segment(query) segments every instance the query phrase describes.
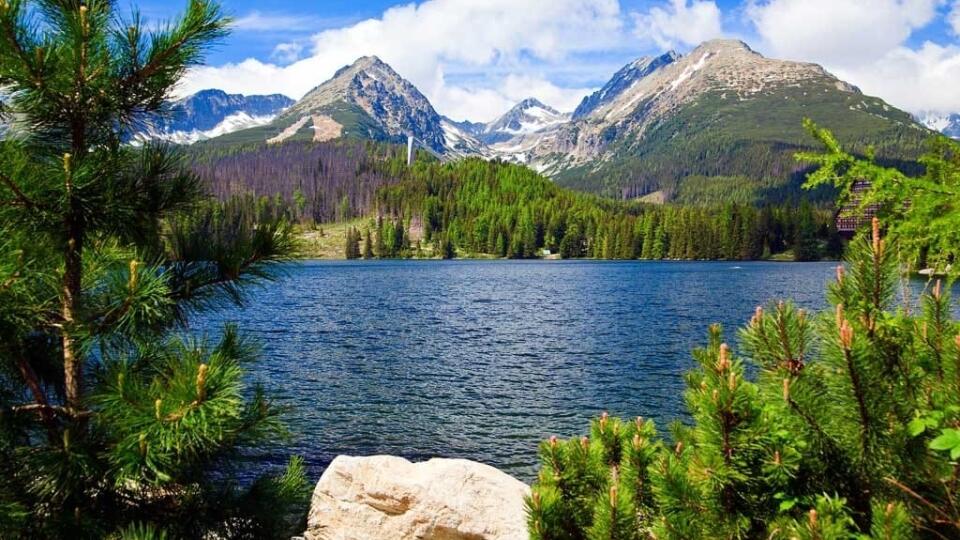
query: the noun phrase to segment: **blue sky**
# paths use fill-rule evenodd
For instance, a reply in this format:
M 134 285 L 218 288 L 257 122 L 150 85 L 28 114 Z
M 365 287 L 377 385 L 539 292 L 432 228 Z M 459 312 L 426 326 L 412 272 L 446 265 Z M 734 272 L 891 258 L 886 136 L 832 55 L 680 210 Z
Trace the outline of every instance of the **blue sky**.
M 377 54 L 419 87 L 442 113 L 458 119 L 489 120 L 530 94 L 563 110 L 571 110 L 584 95 L 602 85 L 617 68 L 638 57 L 671 49 L 687 52 L 703 40 L 720 37 L 741 39 L 766 56 L 820 63 L 838 76 L 909 111 L 960 111 L 960 11 L 960 0 L 420 0 L 411 3 L 380 0 L 276 0 L 272 1 L 222 0 L 223 8 L 237 20 L 232 34 L 209 55 L 206 66 L 193 71 L 179 92 L 189 93 L 209 86 L 240 93 L 283 93 L 296 98 L 326 79 L 338 68 L 365 54 Z M 136 3 L 149 21 L 174 17 L 184 3 L 177 0 L 143 0 Z

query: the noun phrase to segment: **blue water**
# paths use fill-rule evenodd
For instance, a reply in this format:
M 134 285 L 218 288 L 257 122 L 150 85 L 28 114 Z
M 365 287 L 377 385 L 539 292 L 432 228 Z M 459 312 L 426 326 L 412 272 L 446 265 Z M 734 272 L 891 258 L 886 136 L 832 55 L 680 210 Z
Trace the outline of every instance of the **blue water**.
M 280 404 L 292 407 L 286 418 L 292 436 L 248 451 L 241 477 L 284 463 L 291 454 L 304 456 L 314 480 L 336 454 L 396 454 L 417 460 L 435 456 L 468 458 L 494 465 L 528 481 L 535 474 L 537 442 L 554 434 L 565 437 L 584 433 L 589 419 L 606 410 L 615 415 L 653 417 L 662 424 L 683 416 L 683 373 L 692 366 L 689 349 L 703 343 L 709 323 L 721 322 L 732 342 L 736 328 L 749 319 L 756 305 L 786 297 L 809 309 L 825 307 L 824 286 L 833 276 L 835 263 L 626 262 L 532 261 L 408 261 L 352 262 L 306 262 L 289 266 L 283 280 L 252 292 L 248 308 L 219 311 L 194 322 L 195 329 L 212 331 L 231 321 L 263 344 L 262 360 L 250 369 Z

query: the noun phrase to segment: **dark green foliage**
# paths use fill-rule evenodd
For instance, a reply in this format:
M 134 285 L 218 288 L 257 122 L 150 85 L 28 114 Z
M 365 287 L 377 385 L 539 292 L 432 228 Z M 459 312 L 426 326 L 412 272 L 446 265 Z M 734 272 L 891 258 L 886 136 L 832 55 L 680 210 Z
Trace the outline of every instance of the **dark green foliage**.
M 399 258 L 411 256 L 410 246 L 408 232 L 408 227 L 401 218 L 385 220 L 381 215 L 371 224 L 375 235 L 375 243 L 372 251 L 375 256 L 382 259 L 389 258 Z
M 359 230 L 352 227 L 347 230 L 345 237 L 345 247 L 344 254 L 346 259 L 359 259 L 361 256 L 360 244 L 361 236 Z M 369 250 L 369 235 L 368 238 L 368 242 L 366 246 Z
M 814 216 L 809 204 L 805 200 L 799 211 L 799 220 L 794 235 L 794 260 L 799 261 L 812 261 L 821 259 L 821 251 L 817 237 L 817 225 L 814 220 Z
M 861 210 L 871 207 L 890 229 L 886 232 L 900 245 L 902 262 L 917 270 L 930 266 L 939 272 L 955 271 L 954 264 L 960 252 L 960 214 L 957 209 L 960 198 L 960 144 L 940 135 L 928 141 L 926 151 L 919 160 L 923 168 L 922 174 L 910 175 L 896 168 L 889 167 L 876 157 L 877 151 L 870 148 L 865 159 L 844 148 L 833 134 L 807 119 L 805 126 L 811 135 L 825 147 L 822 153 L 803 152 L 798 155 L 799 159 L 816 165 L 818 169 L 809 176 L 806 186 L 811 189 L 827 186 L 840 190 L 840 204 L 859 204 Z M 856 198 L 851 190 L 857 181 L 870 181 L 870 190 Z
M 591 539 L 626 539 L 639 538 L 639 518 L 646 516 L 652 500 L 652 489 L 647 470 L 659 448 L 653 422 L 639 418 L 629 423 L 605 415 L 591 425 L 591 437 L 562 442 L 554 438 L 541 444 L 540 454 L 543 465 L 534 490 L 526 502 L 531 540 Z
M 181 76 L 228 25 L 214 1 L 190 0 L 182 17 L 154 33 L 145 31 L 137 18 L 124 22 L 114 2 L 13 1 L 0 2 L 0 80 L 11 129 L 0 143 L 0 538 L 116 538 L 289 537 L 306 502 L 302 463 L 294 459 L 284 474 L 241 487 L 229 480 L 230 462 L 239 447 L 261 438 L 282 436 L 277 407 L 247 379 L 245 368 L 256 356 L 256 348 L 230 328 L 209 339 L 185 338 L 185 324 L 195 312 L 244 300 L 244 286 L 272 278 L 274 263 L 287 259 L 293 250 L 289 229 L 274 203 L 249 198 L 217 203 L 202 199 L 199 179 L 186 172 L 180 156 L 165 146 L 128 147 L 120 143 L 144 117 L 158 112 Z
M 424 239 L 438 244 L 446 238 L 466 253 L 483 253 L 512 258 L 536 258 L 546 249 L 565 258 L 648 259 L 719 259 L 742 260 L 757 259 L 795 247 L 800 225 L 805 225 L 802 236 L 805 260 L 820 259 L 824 245 L 837 235 L 830 227 L 832 213 L 809 206 L 757 207 L 732 203 L 712 206 L 683 207 L 612 201 L 563 189 L 525 167 L 473 159 L 449 164 L 417 163 L 398 184 L 381 187 L 377 194 L 377 213 L 393 217 L 394 224 L 418 219 L 422 222 Z M 382 256 L 403 256 L 403 252 L 385 242 Z
M 440 239 L 439 246 L 439 252 L 442 259 L 452 259 L 456 256 L 456 251 L 455 247 L 453 243 L 448 236 L 444 236 L 444 237 Z
M 364 236 L 363 259 L 372 259 L 374 256 L 372 245 L 371 237 L 372 233 L 368 228 Z
M 527 506 L 533 538 L 677 538 L 888 539 L 960 537 L 956 459 L 960 454 L 960 327 L 952 317 L 948 289 L 937 282 L 910 311 L 895 308 L 898 282 L 896 250 L 887 246 L 876 223 L 872 235 L 856 239 L 827 296 L 835 308 L 816 317 L 783 301 L 758 311 L 740 332 L 741 358 L 721 342 L 720 328 L 711 328 L 708 346 L 693 353 L 698 365 L 687 377 L 688 423 L 673 426 L 670 443 L 660 441 L 651 433 L 642 436 L 647 449 L 636 476 L 615 457 L 629 451 L 624 424 L 605 416 L 592 425 L 590 437 L 566 442 L 552 440 L 541 445 L 542 470 Z M 619 492 L 627 477 L 640 477 L 641 490 Z

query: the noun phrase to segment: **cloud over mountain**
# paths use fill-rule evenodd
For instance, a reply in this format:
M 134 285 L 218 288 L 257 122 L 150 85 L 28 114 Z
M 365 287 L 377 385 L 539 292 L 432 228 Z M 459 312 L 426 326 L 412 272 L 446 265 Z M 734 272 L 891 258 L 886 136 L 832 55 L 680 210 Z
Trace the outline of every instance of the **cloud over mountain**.
M 960 111 L 960 94 L 953 90 L 960 85 L 960 0 L 618 0 L 427 0 L 393 6 L 376 17 L 334 25 L 317 16 L 252 12 L 238 19 L 236 31 L 260 34 L 286 24 L 301 29 L 314 23 L 317 30 L 309 37 L 277 40 L 269 54 L 222 65 L 194 69 L 181 89 L 181 96 L 212 86 L 243 94 L 265 94 L 279 92 L 298 98 L 359 56 L 378 55 L 417 85 L 441 113 L 458 120 L 490 121 L 529 95 L 570 112 L 582 98 L 603 84 L 605 76 L 630 59 L 675 48 L 683 52 L 705 40 L 720 36 L 741 38 L 763 53 L 782 58 L 818 62 L 837 75 L 898 106 L 914 111 Z
M 193 71 L 182 90 L 186 93 L 214 86 L 248 94 L 279 91 L 297 98 L 359 56 L 377 55 L 405 74 L 429 96 L 445 114 L 453 117 L 487 119 L 497 116 L 518 100 L 531 95 L 571 108 L 590 88 L 555 84 L 540 72 L 540 67 L 561 63 L 575 55 L 621 47 L 628 36 L 618 0 L 489 0 L 485 2 L 465 2 L 458 0 L 430 0 L 425 2 L 389 8 L 380 18 L 368 19 L 346 27 L 319 32 L 313 36 L 310 56 L 283 67 L 253 59 L 218 67 L 204 67 Z M 485 81 L 483 85 L 461 83 L 491 68 L 508 72 Z
M 944 0 L 872 0 L 868 4 L 860 0 L 750 0 L 746 10 L 747 16 L 755 28 L 764 51 L 781 57 L 820 63 L 841 77 L 858 85 L 866 92 L 877 95 L 898 106 L 915 112 L 932 110 L 945 111 L 960 111 L 960 95 L 954 90 L 960 83 L 960 48 L 955 43 L 956 28 L 960 23 L 957 0 L 948 5 Z M 953 24 L 953 34 L 939 43 L 927 38 L 917 43 L 916 34 L 937 21 L 942 16 L 948 25 Z

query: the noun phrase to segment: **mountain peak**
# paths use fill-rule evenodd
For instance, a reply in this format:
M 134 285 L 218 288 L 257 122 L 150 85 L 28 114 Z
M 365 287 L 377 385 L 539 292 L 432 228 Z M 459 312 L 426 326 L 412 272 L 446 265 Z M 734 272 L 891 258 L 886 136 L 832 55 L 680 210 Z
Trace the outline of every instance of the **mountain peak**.
M 521 101 L 499 118 L 486 125 L 483 131 L 482 141 L 490 144 L 507 140 L 519 135 L 524 135 L 538 132 L 542 130 L 562 123 L 568 120 L 569 116 L 561 113 L 552 107 L 544 104 L 536 98 L 530 97 Z
M 358 58 L 354 63 L 357 64 L 372 64 L 383 63 L 378 56 L 374 55 L 366 55 Z
M 550 106 L 544 104 L 536 98 L 530 97 L 523 100 L 513 107 L 511 110 L 523 110 L 535 108 L 541 108 L 551 112 L 558 112 Z
M 657 56 L 643 56 L 638 58 L 620 70 L 622 72 L 631 68 L 638 69 L 643 69 L 653 63 L 658 63 L 664 65 L 674 62 L 682 56 L 674 50 L 670 50 Z
M 378 57 L 374 55 L 364 56 L 357 59 L 352 63 L 337 70 L 331 80 L 341 79 L 347 77 L 351 78 L 357 74 L 362 72 L 375 71 L 382 71 L 399 78 L 399 75 L 387 64 Z
M 389 68 L 389 65 L 385 63 L 376 55 L 371 55 L 358 58 L 350 67 L 353 67 L 359 69 L 380 68 L 385 67 Z
M 231 95 L 223 90 L 219 89 L 203 89 L 188 97 L 184 99 L 197 98 L 210 98 L 212 97 L 225 98 Z
M 916 120 L 930 129 L 941 133 L 949 137 L 956 139 L 960 139 L 960 114 L 954 113 L 942 113 L 931 111 L 926 111 L 915 115 Z
M 444 140 L 440 117 L 424 95 L 412 84 L 376 56 L 364 56 L 337 71 L 333 77 L 312 90 L 278 118 L 279 124 L 285 128 L 277 142 L 284 140 L 311 123 L 320 140 L 329 133 L 339 135 L 357 133 L 375 138 L 403 141 L 411 134 L 439 153 L 444 151 Z
M 736 39 L 725 39 L 719 38 L 706 41 L 700 44 L 691 54 L 698 51 L 732 51 L 747 52 L 759 55 L 747 44 L 744 41 Z
M 139 141 L 152 140 L 164 140 L 180 144 L 189 144 L 235 131 L 265 124 L 271 121 L 286 108 L 294 104 L 293 100 L 280 94 L 247 96 L 239 94 L 231 94 L 219 89 L 206 89 L 166 104 L 164 114 L 151 115 L 147 120 L 143 129 L 133 136 Z
M 584 98 L 573 113 L 572 118 L 577 119 L 586 117 L 599 108 L 613 101 L 629 89 L 638 81 L 665 67 L 674 63 L 682 57 L 672 50 L 660 55 L 640 57 L 622 68 L 598 91 Z

